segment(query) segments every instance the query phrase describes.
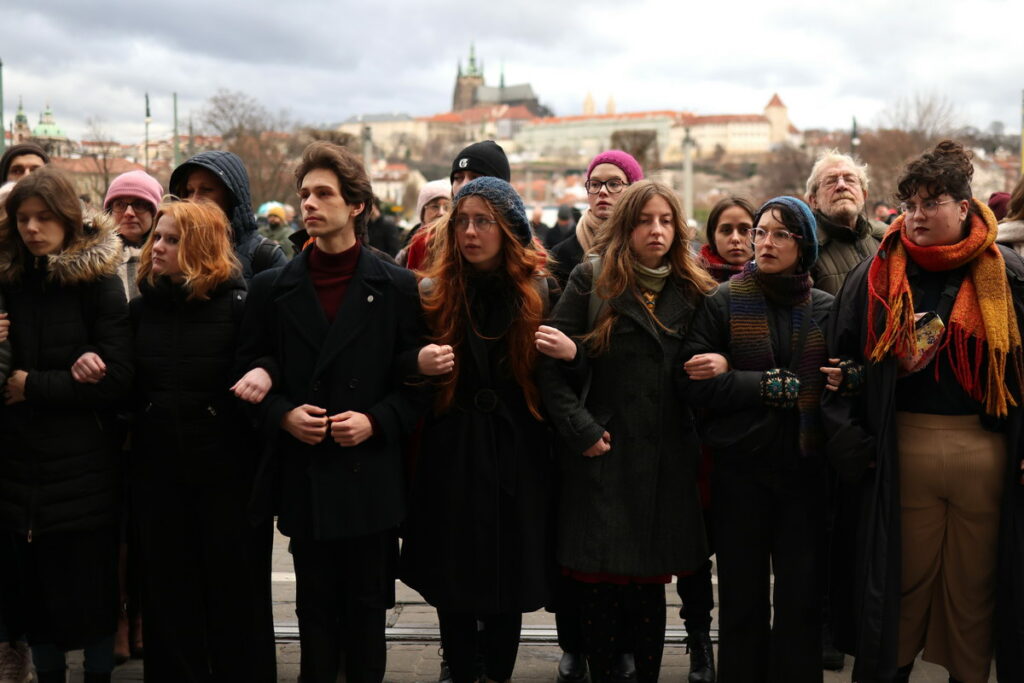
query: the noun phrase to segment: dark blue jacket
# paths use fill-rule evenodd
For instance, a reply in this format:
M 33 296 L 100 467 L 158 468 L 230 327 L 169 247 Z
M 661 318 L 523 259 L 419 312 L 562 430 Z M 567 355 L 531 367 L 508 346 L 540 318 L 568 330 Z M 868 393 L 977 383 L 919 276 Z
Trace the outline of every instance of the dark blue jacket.
M 244 279 L 248 282 L 256 273 L 275 267 L 283 266 L 288 260 L 279 246 L 263 247 L 266 252 L 264 256 L 256 258 L 260 245 L 267 240 L 258 234 L 252 203 L 248 175 L 243 162 L 238 156 L 230 152 L 215 150 L 200 153 L 192 157 L 175 169 L 170 180 L 169 187 L 172 194 L 183 196 L 189 174 L 197 168 L 204 168 L 217 175 L 226 186 L 234 200 L 233 207 L 228 216 L 231 223 L 236 254 L 242 266 Z

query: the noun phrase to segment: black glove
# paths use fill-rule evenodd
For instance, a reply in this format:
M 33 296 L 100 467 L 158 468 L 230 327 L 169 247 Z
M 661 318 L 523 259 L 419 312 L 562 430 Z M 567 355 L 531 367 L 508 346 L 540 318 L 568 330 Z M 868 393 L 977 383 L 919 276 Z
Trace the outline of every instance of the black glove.
M 763 372 L 760 384 L 762 401 L 766 406 L 774 408 L 787 409 L 795 407 L 799 395 L 800 383 L 799 377 L 789 369 L 783 368 L 774 368 Z

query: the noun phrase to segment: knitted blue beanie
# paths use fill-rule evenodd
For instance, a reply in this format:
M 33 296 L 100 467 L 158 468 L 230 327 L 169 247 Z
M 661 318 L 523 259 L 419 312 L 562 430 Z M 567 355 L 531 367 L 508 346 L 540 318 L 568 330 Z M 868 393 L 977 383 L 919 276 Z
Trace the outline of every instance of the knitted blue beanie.
M 515 189 L 507 182 L 499 178 L 484 175 L 465 184 L 454 197 L 453 204 L 457 208 L 462 199 L 472 195 L 480 196 L 488 202 L 494 209 L 500 213 L 523 245 L 528 245 L 533 238 L 531 227 L 526 215 L 524 204 Z
M 799 244 L 801 255 L 801 265 L 805 271 L 809 271 L 817 260 L 819 251 L 816 221 L 811 210 L 805 202 L 795 197 L 789 196 L 781 196 L 769 200 L 761 206 L 754 218 L 755 227 L 763 214 L 773 206 L 782 206 L 787 208 L 795 217 L 798 222 L 798 226 L 786 226 L 793 232 L 801 237 Z

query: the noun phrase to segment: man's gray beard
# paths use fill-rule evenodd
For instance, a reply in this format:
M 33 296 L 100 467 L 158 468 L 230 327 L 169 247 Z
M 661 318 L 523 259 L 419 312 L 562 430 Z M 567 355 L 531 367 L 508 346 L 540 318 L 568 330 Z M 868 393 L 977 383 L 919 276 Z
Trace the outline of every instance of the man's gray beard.
M 838 211 L 827 216 L 834 222 L 845 225 L 855 224 L 857 218 L 861 212 L 852 202 L 843 202 Z

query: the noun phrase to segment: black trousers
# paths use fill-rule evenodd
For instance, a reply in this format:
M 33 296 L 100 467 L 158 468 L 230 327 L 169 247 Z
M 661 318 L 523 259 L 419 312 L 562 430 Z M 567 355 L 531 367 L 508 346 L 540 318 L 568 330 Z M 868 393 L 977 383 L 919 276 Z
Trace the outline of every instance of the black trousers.
M 819 683 L 822 679 L 821 622 L 825 483 L 823 463 L 816 460 L 801 462 L 797 470 L 740 467 L 724 464 L 714 470 L 712 499 L 719 584 L 719 633 L 718 678 L 719 683 Z M 770 581 L 773 571 L 775 579 L 773 600 Z
M 299 623 L 301 652 L 300 675 L 302 683 L 335 683 L 339 672 L 341 651 L 345 652 L 345 676 L 348 683 L 380 683 L 384 678 L 386 666 L 386 610 L 394 604 L 394 583 L 397 565 L 397 534 L 391 530 L 362 537 L 324 541 L 293 538 L 290 545 L 296 574 L 296 611 Z
M 613 666 L 622 649 L 618 636 L 624 631 L 630 633 L 638 683 L 657 681 L 660 673 L 665 637 L 666 613 L 665 584 L 616 584 L 575 582 L 582 619 L 583 641 L 593 683 L 602 683 L 612 680 Z
M 210 485 L 194 485 L 165 481 L 138 484 L 136 506 L 142 546 L 145 646 L 145 675 L 147 683 L 192 683 L 248 681 L 271 683 L 276 680 L 276 655 L 273 630 L 270 573 L 272 530 L 269 521 L 257 529 L 250 526 L 244 512 L 250 484 L 247 478 Z
M 682 602 L 680 614 L 688 634 L 709 632 L 712 620 L 711 615 L 714 605 L 712 582 L 712 563 L 709 558 L 694 573 L 678 577 L 676 587 L 677 592 Z M 710 555 L 715 554 L 713 512 L 705 508 L 703 516 L 705 530 Z
M 511 679 L 519 647 L 522 619 L 522 613 L 482 615 L 438 609 L 438 616 L 442 643 L 446 660 L 452 675 L 453 683 L 472 683 L 480 678 L 481 674 L 494 681 L 503 681 Z M 484 630 L 478 630 L 478 621 L 482 623 Z

